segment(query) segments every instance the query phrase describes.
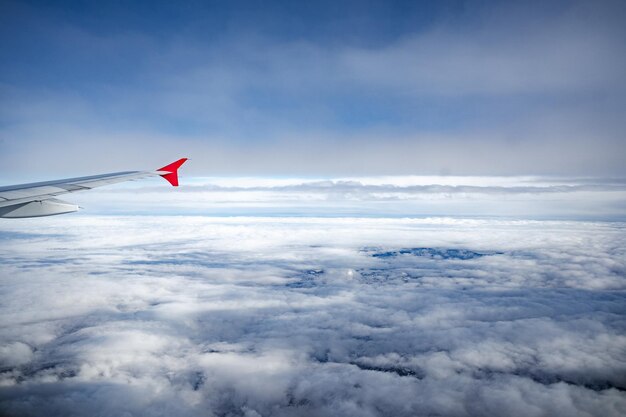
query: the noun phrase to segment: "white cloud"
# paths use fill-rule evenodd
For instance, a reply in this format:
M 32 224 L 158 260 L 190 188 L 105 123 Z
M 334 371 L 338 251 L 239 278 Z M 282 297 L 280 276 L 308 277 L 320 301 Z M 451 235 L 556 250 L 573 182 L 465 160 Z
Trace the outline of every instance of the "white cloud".
M 272 415 L 496 415 L 621 415 L 626 408 L 623 328 L 626 236 L 623 223 L 431 219 L 128 217 L 70 216 L 3 223 L 0 303 L 2 359 L 0 407 L 8 415 L 85 415 Z M 467 259 L 457 258 L 453 249 L 467 249 Z M 404 248 L 433 248 L 413 253 L 398 251 Z

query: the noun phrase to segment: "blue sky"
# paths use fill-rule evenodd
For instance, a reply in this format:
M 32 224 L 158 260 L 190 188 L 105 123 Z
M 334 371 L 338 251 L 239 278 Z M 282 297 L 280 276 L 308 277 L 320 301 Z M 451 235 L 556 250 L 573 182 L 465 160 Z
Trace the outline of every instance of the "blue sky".
M 88 172 L 153 167 L 180 156 L 192 157 L 191 175 L 400 175 L 415 174 L 624 176 L 626 88 L 626 30 L 622 29 L 626 8 L 618 1 L 585 2 L 569 1 L 535 2 L 374 2 L 109 2 L 3 2 L 0 9 L 0 164 L 12 174 L 79 174 Z

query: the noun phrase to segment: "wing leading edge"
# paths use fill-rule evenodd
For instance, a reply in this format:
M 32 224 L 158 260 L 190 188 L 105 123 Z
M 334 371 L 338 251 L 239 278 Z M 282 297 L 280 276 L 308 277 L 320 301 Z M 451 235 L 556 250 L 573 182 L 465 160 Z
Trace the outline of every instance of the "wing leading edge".
M 80 208 L 76 205 L 56 199 L 56 196 L 73 192 L 92 189 L 101 186 L 155 176 L 161 176 L 174 186 L 178 186 L 178 168 L 188 160 L 183 158 L 154 171 L 129 171 L 51 181 L 0 187 L 0 218 L 18 218 L 47 216 L 75 212 Z

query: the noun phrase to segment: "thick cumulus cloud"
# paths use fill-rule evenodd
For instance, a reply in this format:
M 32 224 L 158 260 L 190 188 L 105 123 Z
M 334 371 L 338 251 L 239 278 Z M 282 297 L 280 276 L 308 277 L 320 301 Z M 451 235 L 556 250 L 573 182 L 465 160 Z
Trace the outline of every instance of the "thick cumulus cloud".
M 72 217 L 4 223 L 0 236 L 1 258 L 0 409 L 5 415 L 196 416 L 352 416 L 481 415 L 544 416 L 617 416 L 626 413 L 626 338 L 624 331 L 626 276 L 626 226 L 622 223 L 424 219 L 134 217 Z

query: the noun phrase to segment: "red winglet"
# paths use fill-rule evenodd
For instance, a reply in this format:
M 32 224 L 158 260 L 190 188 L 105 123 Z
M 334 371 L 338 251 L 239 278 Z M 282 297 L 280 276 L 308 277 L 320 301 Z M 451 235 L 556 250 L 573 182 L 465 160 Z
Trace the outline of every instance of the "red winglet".
M 178 175 L 177 171 L 180 166 L 186 162 L 188 158 L 182 158 L 170 164 L 158 169 L 157 171 L 166 171 L 166 174 L 160 174 L 160 176 L 167 180 L 173 186 L 178 186 Z

